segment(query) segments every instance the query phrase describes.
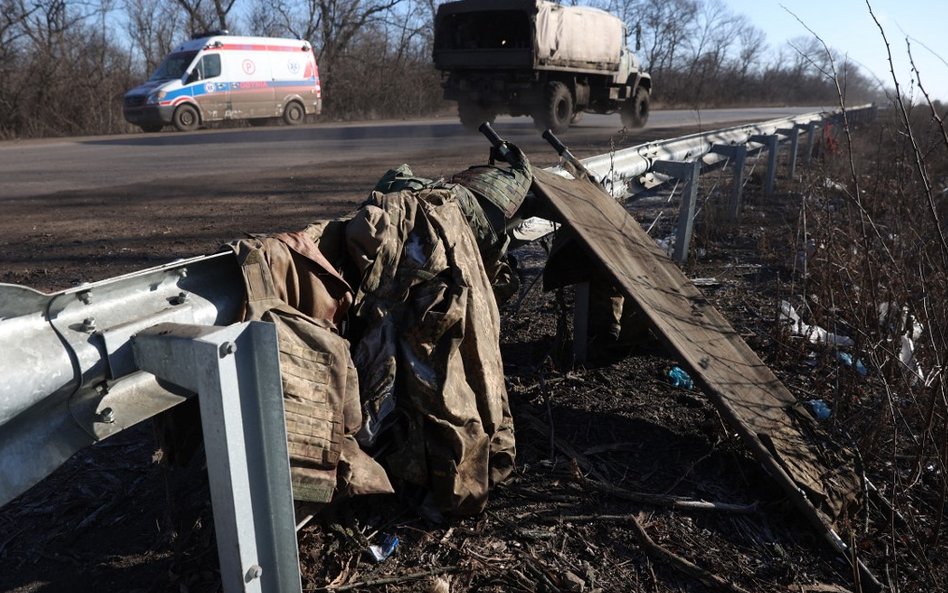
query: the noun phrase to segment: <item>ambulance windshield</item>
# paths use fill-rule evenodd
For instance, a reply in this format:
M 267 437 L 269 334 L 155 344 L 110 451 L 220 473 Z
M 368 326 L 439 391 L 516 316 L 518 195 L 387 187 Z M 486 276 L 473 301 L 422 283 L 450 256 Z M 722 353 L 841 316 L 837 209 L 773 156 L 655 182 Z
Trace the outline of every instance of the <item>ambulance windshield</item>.
M 196 50 L 191 52 L 182 52 L 169 54 L 151 76 L 149 80 L 154 81 L 181 79 L 197 54 Z

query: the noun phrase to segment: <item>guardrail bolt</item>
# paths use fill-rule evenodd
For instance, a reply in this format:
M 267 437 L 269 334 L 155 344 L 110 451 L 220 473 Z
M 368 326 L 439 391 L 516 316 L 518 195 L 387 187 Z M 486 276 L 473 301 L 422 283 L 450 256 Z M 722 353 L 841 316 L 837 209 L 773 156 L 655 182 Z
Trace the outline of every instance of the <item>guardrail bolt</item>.
M 88 332 L 93 332 L 96 328 L 96 323 L 95 318 L 85 318 L 81 326 L 83 331 Z
M 263 570 L 258 564 L 253 564 L 248 570 L 245 576 L 245 582 L 250 582 L 261 577 Z
M 171 299 L 172 304 L 176 305 L 180 305 L 186 303 L 188 298 L 188 292 L 181 292 L 176 296 Z
M 91 303 L 92 299 L 92 293 L 88 290 L 77 293 L 77 298 L 82 302 L 87 305 Z
M 99 422 L 110 424 L 115 422 L 115 417 L 113 409 L 109 407 L 106 407 L 99 412 Z
M 224 342 L 219 349 L 221 359 L 228 355 L 235 354 L 237 350 L 237 346 L 232 342 Z

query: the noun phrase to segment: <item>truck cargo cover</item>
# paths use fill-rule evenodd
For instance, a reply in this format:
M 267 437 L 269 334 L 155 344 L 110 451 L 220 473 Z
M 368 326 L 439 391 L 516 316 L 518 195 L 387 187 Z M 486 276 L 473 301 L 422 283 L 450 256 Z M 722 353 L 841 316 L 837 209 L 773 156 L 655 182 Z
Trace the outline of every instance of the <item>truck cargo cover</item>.
M 595 63 L 599 69 L 614 69 L 618 67 L 620 53 L 624 44 L 624 27 L 621 20 L 601 10 L 583 7 L 565 7 L 549 2 L 538 2 L 537 7 L 536 25 L 537 59 L 540 64 L 581 66 Z

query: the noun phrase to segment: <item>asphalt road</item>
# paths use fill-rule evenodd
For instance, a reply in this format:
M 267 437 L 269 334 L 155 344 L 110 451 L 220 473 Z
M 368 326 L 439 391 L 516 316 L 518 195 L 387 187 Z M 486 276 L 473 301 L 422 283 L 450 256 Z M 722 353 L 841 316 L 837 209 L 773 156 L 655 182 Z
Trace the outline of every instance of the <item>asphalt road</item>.
M 191 133 L 172 132 L 0 142 L 0 201 L 48 195 L 68 190 L 91 190 L 142 182 L 153 183 L 219 174 L 223 176 L 278 168 L 317 167 L 322 163 L 352 162 L 356 167 L 360 160 L 389 157 L 395 162 L 410 161 L 413 154 L 429 153 L 434 145 L 446 152 L 485 151 L 485 140 L 479 135 L 465 131 L 453 116 L 418 120 L 357 123 L 319 123 L 290 128 L 284 126 L 203 130 Z M 768 120 L 821 110 L 817 107 L 789 108 L 755 108 L 696 111 L 678 110 L 654 111 L 645 132 L 680 127 L 711 129 L 741 122 Z M 568 144 L 602 144 L 621 127 L 618 115 L 588 115 L 561 137 Z M 517 143 L 535 142 L 538 135 L 529 118 L 500 117 L 494 126 L 503 137 Z M 655 137 L 642 134 L 643 141 Z

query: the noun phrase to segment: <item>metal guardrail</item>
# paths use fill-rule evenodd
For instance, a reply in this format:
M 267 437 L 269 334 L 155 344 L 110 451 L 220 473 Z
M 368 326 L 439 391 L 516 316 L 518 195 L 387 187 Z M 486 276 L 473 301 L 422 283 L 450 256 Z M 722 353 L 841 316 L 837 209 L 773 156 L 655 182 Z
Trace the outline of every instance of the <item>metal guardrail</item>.
M 17 285 L 0 284 L 0 361 L 4 361 L 0 390 L 0 507 L 44 478 L 76 452 L 184 401 L 194 387 L 185 380 L 169 381 L 171 350 L 166 358 L 148 359 L 143 345 L 156 339 L 148 330 L 170 323 L 186 336 L 195 337 L 195 326 L 236 324 L 243 293 L 241 276 L 232 253 L 221 253 L 167 264 L 127 275 L 48 294 Z M 797 131 L 807 129 L 811 146 L 816 125 L 840 115 L 817 113 L 650 143 L 582 161 L 616 195 L 627 195 L 661 175 L 686 176 L 694 189 L 700 169 L 723 160 L 731 149 L 744 154 L 767 147 L 770 153 L 770 175 L 775 172 L 776 150 L 782 140 L 792 139 L 795 154 Z M 274 560 L 262 567 L 251 556 L 232 549 L 230 563 L 222 557 L 222 565 L 235 567 L 228 575 L 229 589 L 242 579 L 248 589 L 272 590 L 275 569 L 285 590 L 298 588 L 298 582 L 282 573 Z M 245 510 L 248 495 L 256 511 L 284 503 L 243 490 L 226 502 L 222 517 L 215 511 L 215 520 L 223 523 L 218 533 L 237 533 L 247 517 L 237 515 L 238 507 Z M 264 461 L 232 457 L 221 461 L 222 472 L 234 472 L 242 485 L 249 470 L 268 476 Z M 241 421 L 245 434 L 265 434 L 264 420 L 257 411 L 248 409 Z M 847 112 L 852 116 L 870 117 L 874 109 L 866 105 Z M 248 440 L 235 431 L 241 449 L 260 438 Z M 679 216 L 690 224 L 693 214 L 693 207 Z M 143 368 L 165 375 L 161 380 Z M 284 478 L 269 477 L 273 484 Z
M 687 259 L 696 209 L 698 178 L 701 172 L 726 164 L 733 164 L 734 180 L 728 207 L 729 218 L 736 219 L 740 211 L 745 158 L 764 150 L 768 153 L 767 168 L 764 178 L 764 195 L 772 195 L 775 188 L 779 149 L 782 144 L 789 143 L 788 178 L 795 176 L 800 132 L 806 132 L 805 165 L 810 165 L 817 132 L 825 123 L 839 123 L 845 114 L 838 110 L 831 112 L 817 112 L 656 141 L 580 160 L 582 165 L 602 184 L 605 190 L 618 199 L 626 198 L 676 178 L 684 182 L 673 256 L 676 261 L 683 262 Z M 533 217 L 512 232 L 520 240 L 534 240 L 553 231 L 554 223 Z M 872 103 L 846 109 L 845 116 L 849 123 L 871 120 L 876 116 L 876 108 Z M 569 176 L 561 166 L 546 169 Z
M 791 138 L 801 130 L 807 130 L 811 149 L 815 127 L 826 122 L 838 122 L 842 115 L 840 111 L 828 112 L 817 112 L 690 135 L 667 140 L 656 141 L 581 160 L 584 166 L 602 180 L 606 189 L 615 197 L 628 196 L 636 184 L 645 185 L 636 178 L 646 175 L 654 170 L 656 163 L 663 161 L 676 162 L 690 162 L 701 160 L 704 166 L 712 165 L 726 159 L 726 155 L 713 151 L 716 146 L 757 145 L 748 152 L 759 150 L 769 145 L 769 137 L 777 136 L 778 143 Z M 868 104 L 846 109 L 849 122 L 874 118 L 876 109 L 874 105 Z

